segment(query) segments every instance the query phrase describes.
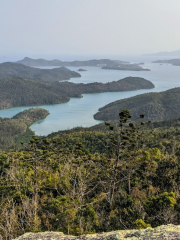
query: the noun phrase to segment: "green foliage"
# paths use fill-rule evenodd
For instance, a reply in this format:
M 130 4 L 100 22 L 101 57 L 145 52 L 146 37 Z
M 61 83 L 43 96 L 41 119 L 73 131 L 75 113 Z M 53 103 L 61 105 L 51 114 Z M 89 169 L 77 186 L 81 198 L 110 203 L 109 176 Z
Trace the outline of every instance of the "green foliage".
M 146 224 L 142 219 L 137 219 L 134 223 L 137 229 L 145 229 L 149 227 L 151 227 L 151 225 L 150 224 Z
M 37 108 L 35 109 L 30 109 L 19 113 L 12 118 L 0 118 L 0 149 L 9 149 L 14 147 L 18 147 L 22 148 L 23 144 L 27 144 L 30 140 L 34 134 L 29 128 L 29 126 L 33 124 L 33 122 L 37 121 L 44 118 L 49 114 L 47 110 L 41 108 Z
M 51 134 L 45 138 L 33 136 L 28 144 L 23 143 L 20 150 L 0 153 L 0 234 L 3 239 L 12 239 L 28 231 L 62 231 L 69 234 L 82 234 L 131 228 L 137 227 L 137 229 L 157 226 L 161 224 L 180 224 L 179 214 L 180 210 L 180 198 L 179 194 L 180 176 L 180 167 L 179 163 L 180 151 L 180 132 L 178 120 L 174 126 L 166 127 L 164 122 L 153 129 L 146 124 L 144 125 L 130 121 L 131 113 L 125 109 L 120 113 L 118 124 L 106 123 L 104 131 L 78 128 Z M 29 122 L 32 117 L 25 112 L 12 120 Z M 139 120 L 145 119 L 142 112 Z

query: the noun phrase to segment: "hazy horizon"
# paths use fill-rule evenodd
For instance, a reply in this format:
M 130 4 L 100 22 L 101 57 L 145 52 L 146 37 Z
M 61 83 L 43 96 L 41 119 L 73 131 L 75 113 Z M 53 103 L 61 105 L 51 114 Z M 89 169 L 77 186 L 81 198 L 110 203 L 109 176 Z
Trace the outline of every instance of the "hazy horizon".
M 140 0 L 65 0 L 15 0 L 0 0 L 1 5 L 0 12 L 0 30 L 1 34 L 0 43 L 1 49 L 0 54 L 1 58 L 16 55 L 21 56 L 36 57 L 50 56 L 54 57 L 62 56 L 68 60 L 68 56 L 80 56 L 81 60 L 85 56 L 93 56 L 97 58 L 116 56 L 132 56 L 151 53 L 169 51 L 167 52 L 175 51 L 180 49 L 180 33 L 179 29 L 180 21 L 180 0 L 152 0 L 148 1 Z

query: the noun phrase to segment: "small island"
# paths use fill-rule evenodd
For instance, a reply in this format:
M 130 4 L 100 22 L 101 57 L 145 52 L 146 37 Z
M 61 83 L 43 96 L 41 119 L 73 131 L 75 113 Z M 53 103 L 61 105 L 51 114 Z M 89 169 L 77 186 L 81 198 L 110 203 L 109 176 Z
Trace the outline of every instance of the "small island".
M 153 63 L 160 63 L 163 64 L 161 63 L 167 64 L 171 64 L 175 66 L 180 66 L 180 59 L 171 59 L 167 60 L 159 60 L 151 62 Z
M 79 71 L 88 71 L 85 69 L 81 68 L 79 69 L 77 70 Z

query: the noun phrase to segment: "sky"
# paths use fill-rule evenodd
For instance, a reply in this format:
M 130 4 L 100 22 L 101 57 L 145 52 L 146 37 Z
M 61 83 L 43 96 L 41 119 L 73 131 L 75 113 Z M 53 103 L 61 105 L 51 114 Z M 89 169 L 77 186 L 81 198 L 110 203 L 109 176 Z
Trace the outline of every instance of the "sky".
M 105 56 L 112 55 L 132 55 L 157 52 L 180 50 L 180 0 L 0 0 L 0 56 L 10 55 L 35 56 L 52 55 L 83 55 Z

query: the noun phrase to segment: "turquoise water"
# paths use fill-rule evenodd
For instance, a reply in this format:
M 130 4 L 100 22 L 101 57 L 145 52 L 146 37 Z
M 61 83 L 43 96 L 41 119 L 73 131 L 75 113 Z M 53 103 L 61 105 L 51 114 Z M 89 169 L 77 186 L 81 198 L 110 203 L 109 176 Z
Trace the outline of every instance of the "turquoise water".
M 72 98 L 69 102 L 61 104 L 40 106 L 48 110 L 51 113 L 45 119 L 37 122 L 30 127 L 38 135 L 47 135 L 53 132 L 60 130 L 69 129 L 77 126 L 81 126 L 86 127 L 94 125 L 101 121 L 94 120 L 93 115 L 97 112 L 99 108 L 111 102 L 121 99 L 126 98 L 140 94 L 148 92 L 157 92 L 164 91 L 168 89 L 176 87 L 180 87 L 180 67 L 176 67 L 168 64 L 158 65 L 160 64 L 153 64 L 149 63 L 144 65 L 142 67 L 151 69 L 151 71 L 138 72 L 130 71 L 106 70 L 101 69 L 96 67 L 82 67 L 88 71 L 79 73 L 83 76 L 80 78 L 74 78 L 69 81 L 76 83 L 103 82 L 109 82 L 118 80 L 129 76 L 138 77 L 142 77 L 153 82 L 155 86 L 155 89 L 123 92 L 100 93 L 96 94 L 84 94 L 82 98 Z M 11 117 L 19 112 L 32 107 L 17 107 L 0 111 L 0 117 Z M 80 67 L 69 67 L 69 69 L 77 71 Z

